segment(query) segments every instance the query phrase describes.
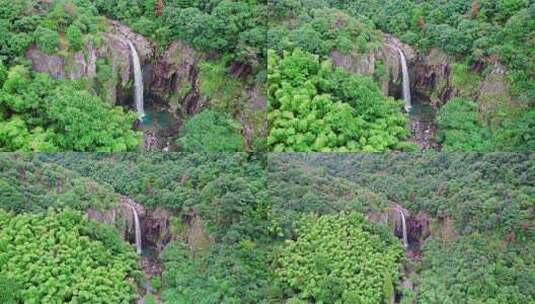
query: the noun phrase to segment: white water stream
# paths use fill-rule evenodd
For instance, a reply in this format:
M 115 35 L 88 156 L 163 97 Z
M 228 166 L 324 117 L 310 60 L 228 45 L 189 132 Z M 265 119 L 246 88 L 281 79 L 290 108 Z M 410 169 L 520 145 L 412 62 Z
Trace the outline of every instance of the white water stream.
M 398 53 L 399 51 L 400 56 L 402 71 L 403 94 L 405 103 L 405 109 L 408 113 L 411 110 L 412 106 L 411 101 L 410 80 L 407 61 L 405 56 L 403 52 L 399 47 L 398 49 Z
M 134 73 L 135 104 L 136 110 L 139 116 L 141 121 L 145 115 L 144 111 L 143 98 L 143 78 L 140 61 L 137 51 L 131 41 L 127 40 L 128 43 L 131 50 L 133 63 Z
M 134 206 L 131 206 L 134 218 L 135 238 L 136 249 L 138 254 L 140 254 L 142 253 L 142 249 L 141 238 L 142 238 L 141 233 L 140 223 L 139 219 L 138 214 Z

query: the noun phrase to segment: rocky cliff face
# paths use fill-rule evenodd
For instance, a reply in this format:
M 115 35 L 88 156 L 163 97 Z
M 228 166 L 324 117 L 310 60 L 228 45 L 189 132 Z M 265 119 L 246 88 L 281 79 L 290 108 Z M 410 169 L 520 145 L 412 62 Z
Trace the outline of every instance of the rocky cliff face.
M 382 46 L 375 50 L 371 50 L 363 54 L 355 53 L 343 54 L 336 50 L 331 51 L 330 58 L 335 66 L 340 67 L 352 73 L 356 73 L 371 76 L 376 76 L 379 65 L 383 65 L 385 71 L 385 75 L 378 79 L 385 94 L 395 96 L 402 96 L 401 77 L 401 66 L 398 48 L 402 50 L 405 55 L 409 65 L 412 65 L 417 57 L 415 52 L 410 46 L 403 43 L 398 39 L 385 33 Z
M 494 63 L 482 80 L 475 88 L 465 88 L 463 83 L 455 83 L 453 67 L 456 59 L 437 48 L 433 48 L 429 52 L 422 54 L 393 36 L 384 34 L 382 46 L 376 50 L 371 50 L 363 54 L 351 53 L 345 55 L 334 49 L 329 55 L 334 65 L 351 72 L 375 77 L 379 82 L 385 94 L 398 98 L 402 98 L 401 64 L 397 48 L 401 49 L 405 55 L 409 66 L 411 82 L 411 92 L 416 98 L 430 104 L 435 108 L 439 108 L 452 98 L 458 96 L 465 96 L 477 101 L 484 119 L 488 121 L 492 119 L 493 114 L 497 112 L 500 106 L 506 104 L 511 105 L 512 100 L 505 77 L 506 68 L 498 63 Z M 485 63 L 479 63 L 471 67 L 471 73 L 481 74 L 484 69 Z M 384 66 L 384 74 L 378 78 L 377 72 L 380 65 Z
M 107 224 L 116 227 L 125 240 L 134 243 L 134 232 L 135 234 L 133 207 L 138 214 L 140 222 L 142 237 L 142 247 L 148 246 L 153 248 L 158 251 L 162 251 L 166 244 L 170 242 L 172 238 L 171 229 L 171 216 L 168 212 L 161 208 L 151 209 L 147 209 L 142 205 L 127 197 L 121 196 L 119 200 L 119 204 L 115 207 L 107 210 L 100 210 L 91 208 L 86 210 L 87 217 L 92 220 Z
M 116 21 L 110 21 L 107 32 L 102 33 L 102 42 L 98 44 L 94 42 L 87 42 L 82 50 L 76 53 L 62 52 L 61 55 L 57 54 L 50 55 L 43 52 L 35 45 L 29 47 L 26 53 L 26 58 L 32 62 L 33 69 L 39 72 L 47 73 L 57 79 L 61 78 L 76 79 L 85 78 L 92 82 L 96 81 L 98 71 L 97 68 L 97 60 L 102 59 L 112 68 L 112 75 L 101 84 L 105 89 L 106 93 L 103 97 L 110 103 L 118 102 L 123 103 L 132 93 L 129 84 L 133 71 L 131 53 L 126 39 L 131 40 L 138 52 L 143 65 L 150 67 L 150 61 L 154 54 L 154 49 L 150 42 L 142 36 L 135 33 L 126 26 Z M 150 79 L 150 73 L 146 73 L 145 79 Z M 144 82 L 148 85 L 150 81 Z
M 199 83 L 198 75 L 199 71 L 198 65 L 203 56 L 187 45 L 181 42 L 173 42 L 157 61 L 154 66 L 154 77 L 151 87 L 152 93 L 161 99 L 167 101 L 172 113 L 177 113 L 192 114 L 198 112 L 206 100 L 201 99 L 198 89 Z

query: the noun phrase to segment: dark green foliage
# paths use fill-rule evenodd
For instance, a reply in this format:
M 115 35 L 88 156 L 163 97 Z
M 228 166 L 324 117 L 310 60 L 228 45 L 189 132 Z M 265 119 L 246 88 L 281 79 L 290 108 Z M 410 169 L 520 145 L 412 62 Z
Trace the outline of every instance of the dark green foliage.
M 533 151 L 535 148 L 535 111 L 531 110 L 525 111 L 518 115 L 505 118 L 498 126 L 492 127 L 488 127 L 481 123 L 477 111 L 477 105 L 473 102 L 464 98 L 454 98 L 441 108 L 438 113 L 437 122 L 440 130 L 438 136 L 443 145 L 443 151 L 477 151 L 481 152 L 494 151 Z
M 424 49 L 437 46 L 449 53 L 469 59 L 471 62 L 493 60 L 492 56 L 496 56 L 510 68 L 509 75 L 512 81 L 513 92 L 524 103 L 533 105 L 535 90 L 534 84 L 535 70 L 533 58 L 535 50 L 533 39 L 533 34 L 535 30 L 535 5 L 532 1 L 524 0 L 463 0 L 447 1 L 435 0 L 429 1 L 399 0 L 354 2 L 327 0 L 331 5 L 345 10 L 355 16 L 364 17 L 372 21 L 383 30 L 403 38 L 406 42 Z
M 268 41 L 269 49 L 275 50 L 280 54 L 284 51 L 291 51 L 295 48 L 299 48 L 304 51 L 314 54 L 321 55 L 328 55 L 334 49 L 346 53 L 364 53 L 370 48 L 372 48 L 380 42 L 380 33 L 365 23 L 361 22 L 342 11 L 330 8 L 324 4 L 323 5 L 318 3 L 317 7 L 303 8 L 298 9 L 299 15 L 296 20 L 283 20 L 280 22 L 272 22 L 268 34 Z M 274 6 L 281 4 L 271 4 Z
M 165 268 L 163 275 L 164 287 L 163 300 L 170 303 L 193 303 L 197 302 L 209 304 L 228 303 L 258 303 L 267 297 L 260 288 L 268 284 L 268 276 L 266 266 L 267 261 L 264 251 L 253 242 L 245 240 L 235 245 L 215 245 L 202 256 L 193 258 L 185 245 L 179 242 L 171 243 L 161 255 Z
M 443 145 L 444 151 L 490 151 L 494 149 L 490 139 L 491 135 L 489 129 L 483 126 L 479 119 L 477 111 L 477 105 L 473 102 L 469 100 L 461 98 L 454 98 L 444 105 L 438 113 L 437 123 L 439 127 L 440 132 L 438 136 Z
M 17 154 L 4 153 L 0 154 L 0 165 L 2 169 L 0 177 L 0 208 L 16 212 L 42 212 L 50 208 L 59 208 L 68 207 L 81 210 L 91 207 L 106 209 L 118 202 L 118 197 L 111 187 L 105 184 L 98 184 L 88 178 L 54 164 L 49 164 L 39 161 L 36 157 L 30 156 L 24 157 Z
M 264 155 L 246 154 L 203 153 L 165 154 L 101 154 L 69 153 L 65 154 L 43 154 L 31 155 L 7 154 L 0 158 L 0 168 L 4 168 L 0 180 L 0 209 L 8 209 L 18 213 L 25 212 L 21 217 L 30 217 L 29 212 L 42 213 L 47 209 L 71 207 L 81 210 L 104 210 L 109 207 L 115 207 L 119 193 L 130 197 L 147 208 L 164 207 L 173 217 L 172 223 L 175 241 L 167 246 L 161 257 L 165 269 L 161 282 L 157 277 L 151 280 L 152 287 L 159 290 L 164 299 L 171 303 L 198 301 L 206 303 L 220 303 L 220 298 L 229 303 L 259 303 L 267 297 L 265 290 L 269 287 L 268 255 L 265 243 L 268 239 L 268 209 L 266 193 L 265 160 Z M 69 233 L 80 233 L 75 241 L 95 241 L 110 254 L 128 265 L 135 263 L 135 255 L 124 255 L 126 246 L 115 229 L 83 219 L 81 224 Z M 63 211 L 69 215 L 60 218 L 63 225 L 74 225 L 82 217 L 79 212 Z M 185 220 L 193 212 L 198 215 L 196 223 Z M 109 257 L 96 249 L 90 247 L 98 257 Z M 0 269 L 2 265 L 2 250 L 0 250 Z M 90 297 L 96 294 L 92 291 L 85 294 Z M 122 283 L 116 283 L 116 288 L 121 289 Z M 57 292 L 68 292 L 61 288 L 57 288 Z M 134 294 L 132 290 L 128 295 L 131 299 Z M 2 225 L 2 214 L 0 210 L 0 225 Z M 0 249 L 3 244 L 0 237 Z M 189 245 L 182 244 L 187 240 Z
M 224 113 L 217 112 L 210 110 L 206 110 L 194 116 L 184 124 L 180 131 L 181 136 L 178 141 L 182 151 L 193 152 L 231 152 L 242 151 L 244 148 L 244 141 L 242 137 L 238 132 L 240 125 Z

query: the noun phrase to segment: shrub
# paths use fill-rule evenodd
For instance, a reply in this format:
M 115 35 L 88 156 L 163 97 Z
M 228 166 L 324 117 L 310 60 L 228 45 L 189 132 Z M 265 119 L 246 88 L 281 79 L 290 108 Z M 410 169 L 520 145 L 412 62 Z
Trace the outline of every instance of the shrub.
M 75 51 L 80 51 L 83 45 L 83 41 L 82 32 L 79 27 L 75 26 L 76 25 L 73 25 L 69 26 L 66 33 L 68 41 L 69 41 L 70 48 Z
M 34 34 L 34 38 L 36 42 L 40 49 L 46 53 L 51 54 L 57 51 L 57 47 L 59 40 L 59 36 L 58 32 L 40 26 L 35 30 Z
M 183 151 L 194 151 L 198 152 L 202 151 L 213 152 L 229 152 L 242 151 L 244 148 L 244 140 L 238 132 L 240 125 L 225 113 L 216 112 L 212 110 L 204 110 L 187 121 L 180 131 L 181 136 L 177 141 Z

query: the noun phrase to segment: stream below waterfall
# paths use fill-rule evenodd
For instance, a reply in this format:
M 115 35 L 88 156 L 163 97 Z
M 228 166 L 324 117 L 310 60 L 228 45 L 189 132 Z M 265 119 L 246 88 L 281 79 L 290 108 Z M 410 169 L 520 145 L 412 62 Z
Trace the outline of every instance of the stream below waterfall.
M 435 136 L 437 131 L 437 127 L 435 122 L 436 116 L 436 109 L 429 104 L 417 98 L 412 98 L 412 106 L 409 112 L 411 136 L 411 140 L 419 146 L 420 150 L 434 149 L 436 150 L 440 149 L 440 145 L 436 142 Z
M 180 120 L 172 115 L 167 108 L 157 106 L 157 105 L 149 100 L 145 109 L 145 115 L 142 121 L 138 124 L 138 129 L 144 133 L 144 150 L 149 151 L 173 151 L 175 146 L 174 144 L 180 127 Z

